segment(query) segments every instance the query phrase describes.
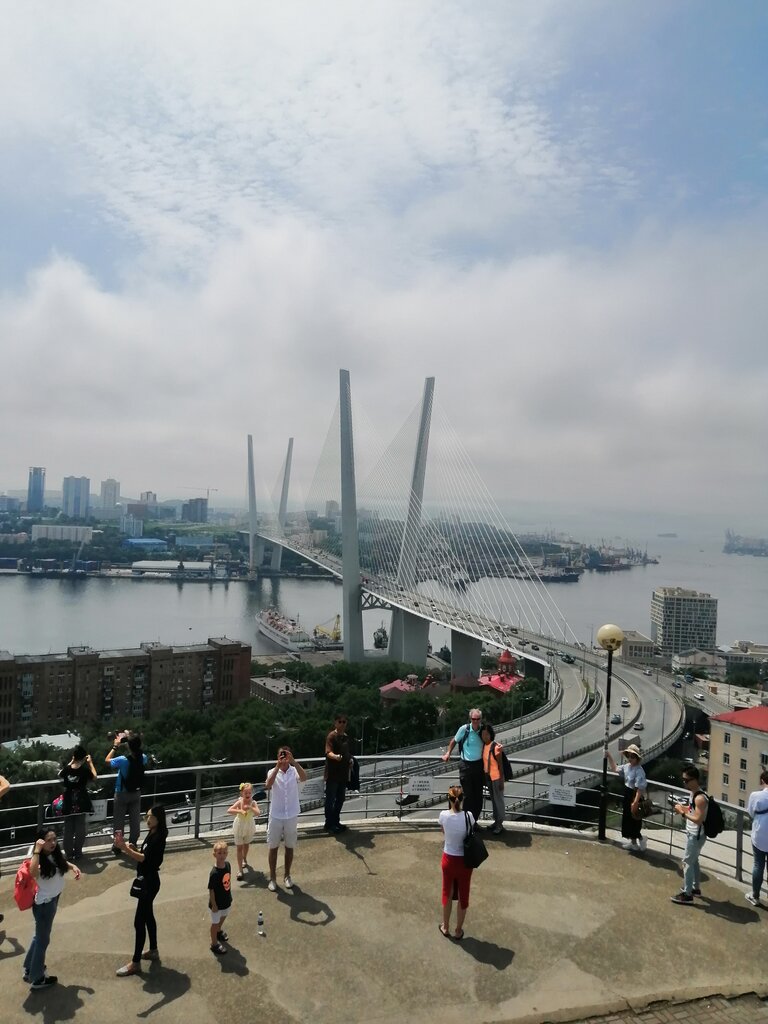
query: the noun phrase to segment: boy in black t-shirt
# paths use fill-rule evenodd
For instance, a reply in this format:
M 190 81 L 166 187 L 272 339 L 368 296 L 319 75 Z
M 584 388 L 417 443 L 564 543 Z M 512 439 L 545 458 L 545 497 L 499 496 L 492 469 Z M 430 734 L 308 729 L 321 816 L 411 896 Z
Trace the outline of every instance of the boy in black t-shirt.
M 217 841 L 213 847 L 214 866 L 211 870 L 208 883 L 211 924 L 210 931 L 211 951 L 218 955 L 224 955 L 228 949 L 222 944 L 228 938 L 223 929 L 224 922 L 228 914 L 232 903 L 231 888 L 231 866 L 227 859 L 228 847 L 225 841 Z

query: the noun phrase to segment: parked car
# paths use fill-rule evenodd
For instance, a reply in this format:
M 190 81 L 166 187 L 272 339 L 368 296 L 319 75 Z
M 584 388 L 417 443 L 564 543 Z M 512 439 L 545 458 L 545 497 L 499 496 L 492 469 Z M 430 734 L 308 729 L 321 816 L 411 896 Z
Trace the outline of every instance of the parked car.
M 171 815 L 171 824 L 177 824 L 191 821 L 192 812 L 190 808 L 184 808 L 176 811 Z
M 641 731 L 644 730 L 644 723 L 641 721 L 637 721 L 634 725 L 634 729 L 637 731 Z
M 622 697 L 621 700 L 621 706 L 624 707 L 630 707 L 630 700 L 626 697 Z

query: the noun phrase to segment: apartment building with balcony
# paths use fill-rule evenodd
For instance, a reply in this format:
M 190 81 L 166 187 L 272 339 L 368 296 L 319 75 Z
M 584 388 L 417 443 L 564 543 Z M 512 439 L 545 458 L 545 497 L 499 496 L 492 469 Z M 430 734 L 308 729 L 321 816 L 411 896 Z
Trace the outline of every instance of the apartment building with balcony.
M 66 653 L 18 656 L 0 650 L 0 742 L 42 732 L 61 732 L 70 722 L 99 721 L 119 727 L 128 720 L 147 720 L 175 707 L 203 710 L 217 706 L 231 706 L 250 697 L 251 646 L 220 636 L 205 643 L 175 646 L 149 641 L 131 649 L 96 651 L 89 647 L 69 647 Z
M 710 740 L 708 790 L 716 798 L 744 807 L 750 792 L 759 788 L 759 776 L 761 771 L 768 766 L 768 706 L 760 706 L 724 713 L 710 717 Z

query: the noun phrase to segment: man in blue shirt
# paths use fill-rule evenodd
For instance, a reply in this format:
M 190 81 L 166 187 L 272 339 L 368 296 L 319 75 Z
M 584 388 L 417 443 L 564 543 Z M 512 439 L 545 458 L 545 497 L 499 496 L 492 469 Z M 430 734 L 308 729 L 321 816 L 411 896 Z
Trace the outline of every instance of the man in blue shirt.
M 460 754 L 459 781 L 464 793 L 463 809 L 471 813 L 478 822 L 482 808 L 484 775 L 482 755 L 484 750 L 481 736 L 482 714 L 478 708 L 472 708 L 469 713 L 469 723 L 461 726 L 450 742 L 442 760 L 448 762 L 455 745 L 458 745 Z
M 106 763 L 117 770 L 115 785 L 113 817 L 113 829 L 115 833 L 123 833 L 126 813 L 129 819 L 130 844 L 137 845 L 140 836 L 141 814 L 141 788 L 145 767 L 148 763 L 148 756 L 143 753 L 141 737 L 137 735 L 129 736 L 125 732 L 116 734 L 113 747 L 105 757 Z M 128 755 L 118 755 L 119 747 L 127 740 Z M 120 853 L 113 847 L 117 857 Z

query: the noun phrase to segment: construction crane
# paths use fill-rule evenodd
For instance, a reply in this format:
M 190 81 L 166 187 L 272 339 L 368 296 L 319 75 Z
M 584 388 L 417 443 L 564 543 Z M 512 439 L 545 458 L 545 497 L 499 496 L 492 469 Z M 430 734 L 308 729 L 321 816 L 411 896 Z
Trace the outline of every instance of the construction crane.
M 181 489 L 193 490 L 199 492 L 205 489 L 206 496 L 206 500 L 210 500 L 210 493 L 218 491 L 218 488 L 212 487 L 206 487 L 208 488 L 200 487 L 184 486 L 180 486 L 180 490 Z

